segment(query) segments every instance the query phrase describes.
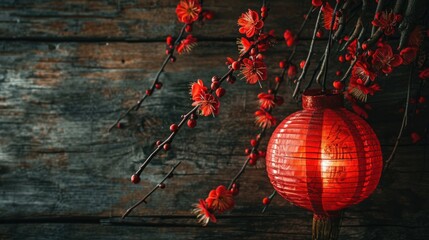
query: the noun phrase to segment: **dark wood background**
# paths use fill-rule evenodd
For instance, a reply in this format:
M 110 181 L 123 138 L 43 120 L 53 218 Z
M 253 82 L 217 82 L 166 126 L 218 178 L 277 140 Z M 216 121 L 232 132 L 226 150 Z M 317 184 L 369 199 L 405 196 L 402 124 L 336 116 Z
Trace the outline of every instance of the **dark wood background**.
M 107 133 L 107 128 L 123 110 L 132 104 L 150 84 L 164 57 L 164 39 L 167 34 L 177 35 L 181 25 L 175 15 L 176 0 L 105 0 L 95 1 L 73 0 L 1 0 L 0 8 L 0 239 L 303 239 L 311 237 L 311 213 L 293 206 L 278 196 L 266 213 L 261 215 L 261 199 L 272 191 L 263 166 L 249 168 L 241 180 L 241 189 L 235 210 L 219 217 L 219 223 L 204 228 L 198 225 L 190 212 L 192 204 L 205 197 L 209 190 L 220 184 L 227 184 L 244 161 L 243 150 L 258 130 L 253 124 L 253 113 L 257 106 L 256 94 L 261 91 L 259 87 L 246 85 L 241 81 L 229 86 L 221 104 L 221 114 L 217 117 L 202 118 L 195 129 L 185 129 L 178 135 L 171 151 L 158 155 L 142 175 L 142 184 L 136 186 L 129 183 L 129 177 L 136 169 L 140 160 L 151 152 L 154 142 L 170 133 L 167 127 L 191 106 L 188 91 L 189 83 L 199 78 L 209 81 L 212 75 L 225 73 L 225 56 L 236 56 L 237 17 L 248 8 L 259 9 L 260 1 L 225 1 L 205 0 L 205 6 L 216 13 L 215 20 L 194 28 L 194 35 L 200 39 L 199 44 L 190 55 L 179 56 L 176 63 L 168 65 L 161 78 L 165 88 L 148 99 L 140 111 L 126 120 L 128 128 Z M 428 117 L 426 106 L 419 115 L 411 118 L 391 168 L 374 194 L 366 201 L 345 211 L 340 239 L 429 239 L 429 179 L 426 153 L 427 141 L 412 145 L 408 134 L 412 131 L 424 131 Z M 402 66 L 392 78 L 380 80 L 384 91 L 369 100 L 373 107 L 368 120 L 380 138 L 385 158 L 390 154 L 402 117 L 399 109 L 404 106 L 408 68 Z M 311 1 L 272 1 L 267 27 L 275 29 L 280 38 L 285 28 L 297 30 Z M 156 192 L 146 204 L 137 209 L 125 224 L 119 224 L 117 220 L 124 210 L 149 191 L 178 160 L 183 161 L 165 190 Z M 267 53 L 270 79 L 279 73 L 276 63 L 290 54 L 282 42 Z M 275 114 L 280 120 L 300 107 L 290 99 L 291 87 L 285 86 L 280 90 L 287 103 L 275 110 Z M 303 59 L 309 42 L 310 26 L 304 33 L 298 49 L 298 59 Z M 324 41 L 317 41 L 316 54 L 323 52 Z M 346 66 L 335 64 L 329 76 L 339 67 L 345 70 Z M 419 85 L 415 80 L 413 90 Z M 425 87 L 423 94 L 429 97 Z

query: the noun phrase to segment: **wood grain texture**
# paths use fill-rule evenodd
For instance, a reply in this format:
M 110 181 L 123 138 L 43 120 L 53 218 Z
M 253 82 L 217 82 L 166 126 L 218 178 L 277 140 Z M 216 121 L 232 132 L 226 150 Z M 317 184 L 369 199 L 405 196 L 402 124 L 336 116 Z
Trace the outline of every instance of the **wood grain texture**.
M 171 151 L 158 155 L 142 175 L 142 184 L 137 186 L 129 183 L 129 177 L 136 169 L 140 161 L 152 151 L 155 141 L 166 136 L 170 124 L 179 120 L 180 114 L 191 108 L 188 90 L 190 82 L 200 78 L 208 82 L 214 74 L 220 75 L 226 71 L 225 56 L 236 56 L 236 44 L 228 39 L 236 36 L 235 22 L 236 15 L 247 8 L 247 3 L 237 1 L 229 6 L 226 2 L 204 1 L 219 14 L 210 32 L 205 26 L 200 33 L 207 38 L 226 37 L 225 41 L 202 41 L 190 55 L 179 56 L 176 63 L 168 65 L 161 77 L 165 87 L 146 101 L 141 110 L 125 120 L 126 128 L 108 133 L 107 128 L 123 110 L 132 104 L 150 84 L 164 57 L 164 42 L 143 40 L 159 38 L 178 29 L 173 14 L 176 1 L 99 1 L 90 4 L 85 1 L 2 1 L 1 36 L 23 38 L 19 41 L 2 39 L 0 45 L 0 239 L 172 239 L 212 239 L 222 237 L 253 239 L 310 239 L 311 214 L 292 205 L 277 197 L 266 214 L 261 216 L 261 198 L 272 191 L 262 165 L 246 170 L 236 208 L 232 212 L 221 216 L 219 224 L 205 228 L 199 227 L 190 212 L 192 204 L 205 197 L 209 190 L 220 184 L 226 184 L 238 170 L 244 158 L 243 150 L 258 130 L 253 124 L 253 113 L 257 107 L 256 94 L 262 90 L 257 86 L 248 86 L 242 81 L 226 86 L 227 94 L 222 99 L 220 116 L 199 119 L 196 129 L 185 129 L 177 136 Z M 412 145 L 408 134 L 427 125 L 428 112 L 426 108 L 418 115 L 412 117 L 392 167 L 374 194 L 361 204 L 347 210 L 339 239 L 424 239 L 428 238 L 429 192 L 429 171 L 426 161 L 427 142 Z M 374 110 L 370 111 L 369 121 L 380 138 L 385 156 L 389 154 L 402 118 L 399 109 L 405 101 L 407 67 L 396 70 L 393 78 L 381 81 L 383 92 L 370 100 Z M 108 41 L 109 35 L 100 30 L 76 30 L 76 37 L 89 40 L 82 42 L 58 30 L 53 30 L 47 22 L 71 22 L 87 19 L 94 24 L 100 21 L 110 21 L 124 28 L 113 37 L 121 38 L 140 38 L 144 42 Z M 119 224 L 115 219 L 157 183 L 177 160 L 183 161 L 173 179 L 166 181 L 167 188 L 154 194 L 145 205 L 136 210 L 127 224 Z M 307 4 L 296 1 L 273 1 L 273 24 L 298 27 L 290 23 L 301 21 L 297 14 L 306 11 Z M 160 15 L 159 19 L 149 20 L 157 24 L 147 38 L 130 30 L 133 15 L 139 21 L 145 17 L 128 12 L 135 9 L 149 16 Z M 268 53 L 269 79 L 280 73 L 276 63 L 290 53 L 282 43 Z M 274 113 L 280 120 L 300 107 L 290 97 L 292 91 L 289 83 L 280 90 L 287 102 Z M 15 16 L 27 16 L 24 29 L 10 23 Z M 287 4 L 297 4 L 295 15 L 279 14 Z M 303 59 L 309 42 L 301 41 L 296 59 Z M 324 51 L 324 42 L 318 40 L 315 51 L 318 56 Z M 329 76 L 333 76 L 337 67 L 345 69 L 346 65 L 334 65 Z M 122 16 L 114 15 L 119 3 Z M 428 96 L 427 86 L 422 94 Z
M 0 2 L 0 37 L 7 38 L 42 39 L 76 39 L 87 40 L 94 39 L 127 40 L 146 40 L 163 39 L 167 35 L 179 32 L 182 24 L 177 21 L 175 11 L 178 1 L 174 0 L 105 0 L 95 1 L 73 0 L 64 1 L 46 0 L 35 0 L 15 1 L 8 0 Z M 236 21 L 240 14 L 248 9 L 260 9 L 261 1 L 246 1 L 246 5 L 239 1 L 222 1 L 208 0 L 203 2 L 205 8 L 214 11 L 216 15 L 214 20 L 207 23 L 208 27 L 195 26 L 195 33 L 198 38 L 236 39 L 238 29 Z M 266 23 L 267 27 L 275 30 L 281 36 L 286 27 L 299 26 L 303 16 L 309 9 L 308 4 L 301 1 L 276 1 L 270 13 L 274 16 L 279 16 Z M 284 9 L 295 9 L 294 14 L 285 14 Z M 305 31 L 305 36 L 311 36 L 311 29 Z

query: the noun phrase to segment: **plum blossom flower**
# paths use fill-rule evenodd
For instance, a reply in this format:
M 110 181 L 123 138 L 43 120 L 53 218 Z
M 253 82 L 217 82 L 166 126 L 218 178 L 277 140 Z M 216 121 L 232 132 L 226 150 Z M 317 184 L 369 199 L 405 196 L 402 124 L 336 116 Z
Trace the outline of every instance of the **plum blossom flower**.
M 202 10 L 202 8 L 198 0 L 181 0 L 177 6 L 176 9 L 176 14 L 178 18 L 179 21 L 188 24 L 190 24 L 198 20 L 200 14 Z
M 193 214 L 197 215 L 198 221 L 200 223 L 204 226 L 206 226 L 210 221 L 216 223 L 217 220 L 211 209 L 207 207 L 209 206 L 207 204 L 202 198 L 201 200 L 200 198 L 199 203 L 193 205 L 194 207 L 194 209 L 192 211 Z
M 333 14 L 333 9 L 327 1 L 326 3 L 322 8 L 324 24 L 323 25 L 326 30 L 330 30 Z M 339 25 L 339 17 L 337 16 L 335 16 L 335 18 L 333 26 L 333 31 L 337 30 Z
M 380 27 L 386 36 L 389 36 L 394 34 L 396 25 L 402 20 L 402 16 L 394 13 L 392 11 L 388 12 L 389 11 L 382 11 L 384 12 L 380 12 L 376 13 L 375 19 L 372 22 L 373 26 Z
M 214 190 L 211 190 L 208 196 L 205 201 L 206 201 L 207 205 L 210 209 L 213 209 L 213 211 L 221 213 L 230 209 L 234 207 L 234 201 L 233 197 L 232 192 L 228 190 L 225 186 L 221 185 Z
M 376 49 L 376 50 L 373 55 L 372 62 L 373 65 L 375 69 L 379 69 L 386 74 L 392 73 L 393 67 L 397 67 L 403 63 L 403 59 L 398 54 L 394 54 L 390 45 L 386 43 L 385 43 Z
M 192 83 L 190 92 L 193 101 L 192 106 L 197 106 L 199 107 L 199 111 L 201 115 L 206 116 L 212 115 L 214 116 L 218 114 L 219 112 L 220 103 L 218 99 L 207 91 L 207 87 L 204 86 L 203 81 L 199 79 L 196 83 Z
M 259 37 L 258 38 L 259 43 L 258 44 L 258 48 L 259 52 L 263 52 L 267 50 L 269 47 L 274 45 L 276 41 L 275 39 L 274 30 L 271 30 L 267 33 L 261 33 Z
M 323 4 L 322 0 L 312 0 L 312 4 L 314 7 L 318 7 L 322 5 Z
M 413 62 L 417 55 L 418 49 L 417 47 L 407 47 L 403 49 L 402 49 L 400 53 L 400 55 L 403 60 L 403 64 L 406 65 L 411 64 L 409 63 Z
M 269 128 L 272 126 L 276 125 L 277 119 L 265 110 L 261 108 L 255 112 L 255 122 L 259 127 L 264 128 Z
M 181 41 L 176 47 L 177 52 L 180 54 L 185 53 L 189 53 L 192 49 L 197 43 L 197 39 L 190 34 L 184 39 L 182 40 Z
M 191 88 L 190 95 L 192 96 L 192 100 L 194 100 L 194 101 L 199 99 L 201 94 L 207 92 L 207 87 L 206 87 L 201 79 L 198 79 L 197 82 L 191 84 Z
M 369 84 L 369 83 L 365 84 L 365 80 L 364 82 L 361 78 L 357 78 L 354 76 L 352 76 L 348 87 L 347 90 L 348 93 L 353 96 L 357 99 L 363 102 L 367 102 L 367 96 L 370 95 L 374 95 L 374 93 L 381 90 L 379 85 L 376 83 Z
M 259 82 L 267 79 L 267 69 L 265 63 L 260 59 L 252 57 L 248 58 L 244 58 L 242 62 L 241 69 L 242 67 L 241 72 L 246 80 L 247 84 L 255 84 Z
M 355 77 L 361 79 L 365 83 L 369 81 L 369 80 L 374 81 L 376 77 L 376 73 L 371 69 L 368 63 L 365 58 L 360 58 L 353 67 L 352 72 L 352 77 Z
M 273 94 L 265 93 L 259 93 L 258 95 L 260 107 L 264 109 L 268 110 L 275 106 L 275 99 Z
M 248 38 L 243 37 L 242 38 L 237 40 L 238 49 L 240 54 L 241 55 L 247 52 L 252 46 L 252 42 L 247 39 Z
M 247 12 L 242 14 L 238 20 L 238 25 L 240 26 L 239 31 L 241 34 L 245 34 L 247 38 L 253 37 L 257 30 L 259 30 L 263 27 L 264 23 L 262 20 L 261 21 L 257 12 L 250 9 L 249 8 Z
M 207 93 L 202 93 L 199 98 L 192 103 L 192 106 L 199 106 L 199 111 L 201 115 L 206 116 L 212 115 L 215 116 L 219 113 L 220 101 L 219 103 L 218 99 L 211 94 Z
M 424 79 L 424 80 L 429 78 L 429 68 L 427 68 L 421 71 L 420 72 L 419 74 L 419 78 Z

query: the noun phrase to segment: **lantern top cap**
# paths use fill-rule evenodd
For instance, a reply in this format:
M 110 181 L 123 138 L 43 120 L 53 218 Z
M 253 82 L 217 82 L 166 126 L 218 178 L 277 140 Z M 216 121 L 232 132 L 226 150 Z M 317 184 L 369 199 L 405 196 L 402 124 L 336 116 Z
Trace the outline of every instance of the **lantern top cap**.
M 333 90 L 327 90 L 323 93 L 321 89 L 312 89 L 305 91 L 302 96 L 302 105 L 303 109 L 312 109 L 312 110 L 316 109 L 335 108 L 339 108 L 343 107 L 343 95 L 338 92 L 339 91 Z

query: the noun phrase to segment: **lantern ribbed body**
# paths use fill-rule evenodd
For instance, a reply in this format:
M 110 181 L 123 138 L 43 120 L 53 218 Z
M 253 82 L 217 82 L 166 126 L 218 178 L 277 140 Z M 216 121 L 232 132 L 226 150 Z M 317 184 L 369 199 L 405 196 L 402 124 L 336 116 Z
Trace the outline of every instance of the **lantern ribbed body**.
M 356 204 L 368 197 L 375 189 L 379 181 L 382 169 L 382 154 L 379 142 L 371 127 L 360 117 L 342 107 L 342 98 L 338 103 L 338 96 L 316 99 L 312 96 L 303 96 L 303 104 L 304 110 L 294 113 L 283 120 L 275 130 L 269 142 L 267 150 L 266 163 L 268 175 L 272 184 L 278 193 L 286 199 L 296 205 L 310 210 L 319 215 L 328 215 L 351 205 Z

